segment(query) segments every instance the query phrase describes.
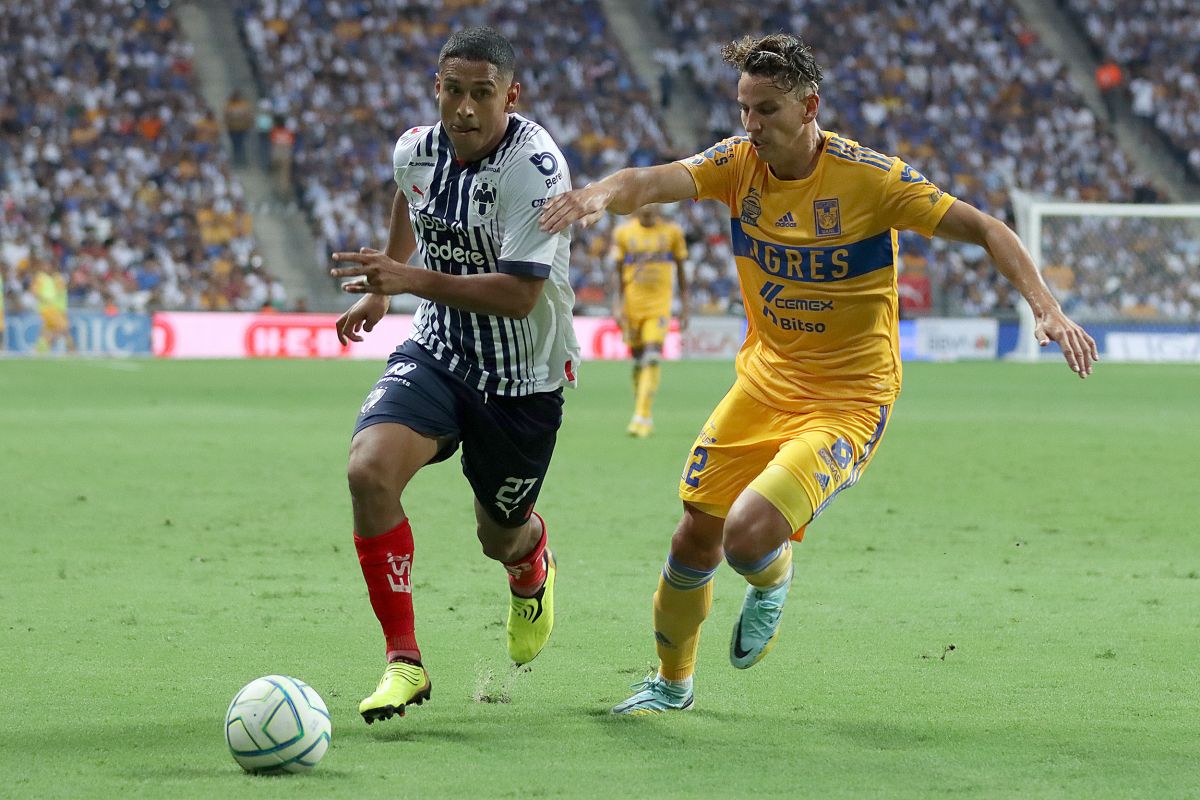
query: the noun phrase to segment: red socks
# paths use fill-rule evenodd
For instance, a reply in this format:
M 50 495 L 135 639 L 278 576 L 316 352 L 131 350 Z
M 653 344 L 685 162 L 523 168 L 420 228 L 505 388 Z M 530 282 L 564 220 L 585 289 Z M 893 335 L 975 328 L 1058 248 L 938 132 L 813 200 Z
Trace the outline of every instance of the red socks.
M 543 585 L 547 576 L 545 557 L 547 538 L 546 527 L 543 519 L 537 513 L 532 512 L 542 526 L 542 533 L 537 543 L 531 551 L 523 557 L 513 562 L 505 562 L 504 566 L 509 575 L 509 581 L 511 593 L 524 597 L 534 596 Z
M 411 572 L 414 548 L 410 521 L 406 520 L 380 536 L 362 539 L 355 533 L 354 541 L 372 607 L 382 627 L 385 636 L 387 661 L 402 659 L 420 663 L 421 655 L 415 638 Z

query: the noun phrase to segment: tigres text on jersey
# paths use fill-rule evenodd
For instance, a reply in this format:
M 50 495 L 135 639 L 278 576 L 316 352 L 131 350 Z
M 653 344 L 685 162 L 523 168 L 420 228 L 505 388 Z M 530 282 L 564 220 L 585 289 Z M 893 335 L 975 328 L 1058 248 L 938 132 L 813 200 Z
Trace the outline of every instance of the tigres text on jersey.
M 898 230 L 912 230 L 930 237 L 954 200 L 898 158 L 884 155 L 834 133 L 822 132 L 823 144 L 814 172 L 802 180 L 782 180 L 774 176 L 745 136 L 729 138 L 682 162 L 696 181 L 698 199 L 717 199 L 731 209 L 731 241 L 749 324 L 747 338 L 737 358 L 738 381 L 752 397 L 784 411 L 804 411 L 833 400 L 846 407 L 889 405 L 897 395 L 901 384 L 896 273 Z

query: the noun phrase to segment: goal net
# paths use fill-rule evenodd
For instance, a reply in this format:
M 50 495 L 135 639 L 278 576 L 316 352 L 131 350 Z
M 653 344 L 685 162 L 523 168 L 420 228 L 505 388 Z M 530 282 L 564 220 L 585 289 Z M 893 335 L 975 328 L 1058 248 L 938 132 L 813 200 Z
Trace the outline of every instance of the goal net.
M 1096 338 L 1102 357 L 1115 360 L 1173 360 L 1200 361 L 1200 204 L 1121 204 L 1066 202 L 1038 198 L 1025 192 L 1012 191 L 1018 232 L 1064 310 Z M 1022 301 L 1019 337 L 1013 357 L 1033 361 L 1046 352 L 1035 343 L 1033 315 Z

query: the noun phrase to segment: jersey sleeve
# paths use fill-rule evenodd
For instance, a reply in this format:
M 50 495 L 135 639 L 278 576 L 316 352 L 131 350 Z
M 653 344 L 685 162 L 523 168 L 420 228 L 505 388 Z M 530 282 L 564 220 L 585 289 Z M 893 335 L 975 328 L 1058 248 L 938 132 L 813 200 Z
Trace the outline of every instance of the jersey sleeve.
M 543 232 L 538 225 L 542 208 L 548 199 L 570 190 L 570 178 L 565 159 L 556 147 L 545 148 L 547 141 L 534 139 L 543 147 L 536 152 L 529 147 L 507 167 L 499 193 L 499 214 L 503 232 L 501 250 L 497 265 L 498 272 L 544 279 L 550 275 L 556 253 L 560 245 L 569 243 L 569 229 L 556 234 Z
M 919 172 L 899 159 L 896 159 L 887 177 L 884 192 L 884 201 L 880 207 L 880 212 L 886 216 L 885 223 L 890 227 L 902 230 L 912 230 L 930 238 L 943 217 L 956 198 L 944 192 L 928 180 Z
M 393 173 L 396 184 L 402 186 L 404 182 L 404 174 L 408 167 L 418 146 L 422 142 L 429 131 L 429 127 L 414 127 L 402 134 L 397 141 L 393 154 Z
M 673 243 L 672 247 L 674 256 L 678 261 L 683 261 L 687 259 L 688 251 L 684 234 L 682 228 L 675 224 L 672 228 Z
M 691 157 L 678 162 L 688 169 L 696 185 L 697 191 L 696 200 L 714 199 L 724 203 L 732 208 L 734 201 L 734 194 L 740 182 L 738 178 L 741 158 L 749 145 L 747 137 L 730 137 Z

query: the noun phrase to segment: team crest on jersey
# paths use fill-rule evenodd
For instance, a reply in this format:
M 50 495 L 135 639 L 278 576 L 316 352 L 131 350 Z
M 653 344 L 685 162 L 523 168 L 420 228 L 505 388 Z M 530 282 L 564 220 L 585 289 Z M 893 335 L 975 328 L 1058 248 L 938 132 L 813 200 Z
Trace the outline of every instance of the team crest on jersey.
M 371 391 L 360 408 L 360 414 L 366 414 L 376 405 L 386 392 L 385 389 L 376 388 Z
M 839 200 L 835 199 L 822 199 L 814 201 L 814 215 L 816 236 L 820 237 L 840 235 L 842 230 L 841 226 Z
M 746 196 L 742 198 L 740 220 L 742 224 L 750 226 L 757 226 L 758 220 L 762 213 L 761 202 L 757 188 L 751 187 Z
M 495 185 L 488 181 L 476 178 L 471 196 L 471 208 L 478 217 L 486 217 L 495 206 L 497 197 Z

